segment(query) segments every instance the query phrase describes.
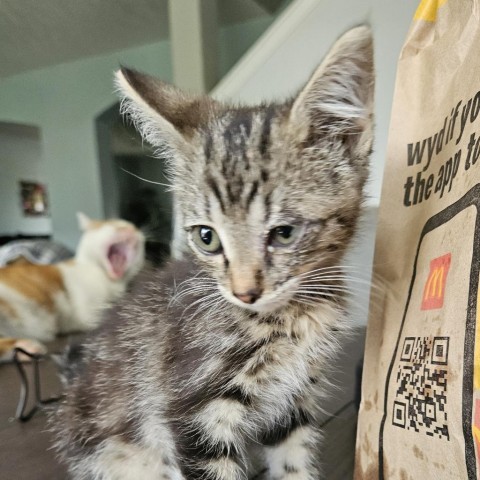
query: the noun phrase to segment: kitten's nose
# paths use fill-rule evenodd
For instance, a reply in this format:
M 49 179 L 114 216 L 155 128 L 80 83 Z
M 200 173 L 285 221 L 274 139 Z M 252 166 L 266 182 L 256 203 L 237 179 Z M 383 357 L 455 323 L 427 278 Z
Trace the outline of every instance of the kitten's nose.
M 252 304 L 261 297 L 262 292 L 261 288 L 256 288 L 248 290 L 246 293 L 239 293 L 233 292 L 233 293 L 238 299 L 247 304 Z

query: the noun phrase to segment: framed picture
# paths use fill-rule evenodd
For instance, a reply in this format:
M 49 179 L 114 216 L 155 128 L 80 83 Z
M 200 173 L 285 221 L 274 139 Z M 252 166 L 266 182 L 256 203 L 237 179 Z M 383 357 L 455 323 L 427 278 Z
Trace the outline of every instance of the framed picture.
M 32 216 L 36 217 L 41 216 L 48 216 L 48 200 L 46 186 L 40 183 L 28 181 L 19 181 L 20 191 L 21 203 L 24 216 Z

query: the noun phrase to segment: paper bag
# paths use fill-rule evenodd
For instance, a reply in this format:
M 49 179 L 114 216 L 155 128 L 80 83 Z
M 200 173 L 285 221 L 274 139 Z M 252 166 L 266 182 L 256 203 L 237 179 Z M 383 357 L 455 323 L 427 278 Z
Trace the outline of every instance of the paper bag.
M 371 297 L 357 438 L 355 479 L 480 479 L 480 322 L 478 318 L 480 255 L 480 0 L 432 0 L 421 2 L 399 59 L 379 217 L 374 264 L 374 287 Z

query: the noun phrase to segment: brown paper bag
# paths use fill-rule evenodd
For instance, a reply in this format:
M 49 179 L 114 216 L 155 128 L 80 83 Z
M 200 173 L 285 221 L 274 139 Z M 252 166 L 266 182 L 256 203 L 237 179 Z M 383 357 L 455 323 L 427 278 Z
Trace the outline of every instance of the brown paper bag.
M 480 323 L 477 319 L 480 255 L 480 0 L 427 0 L 421 2 L 399 60 L 379 218 L 374 265 L 374 278 L 385 290 L 372 296 L 367 337 L 361 403 L 358 427 L 355 479 L 480 479 Z

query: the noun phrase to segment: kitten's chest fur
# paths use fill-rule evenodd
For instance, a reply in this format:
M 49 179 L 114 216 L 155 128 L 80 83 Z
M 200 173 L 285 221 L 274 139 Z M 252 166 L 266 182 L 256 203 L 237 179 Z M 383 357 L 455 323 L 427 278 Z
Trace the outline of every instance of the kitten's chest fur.
M 339 323 L 339 311 L 319 306 L 308 311 L 296 309 L 285 310 L 269 317 L 249 315 L 232 308 L 215 319 L 214 315 L 206 315 L 194 326 L 186 325 L 177 332 L 171 331 L 172 338 L 177 338 L 166 350 L 168 360 L 165 372 L 171 383 L 171 403 L 174 407 L 170 414 L 173 419 L 178 412 L 195 410 L 210 402 L 220 404 L 229 400 L 238 401 L 248 407 L 249 418 L 245 420 L 244 428 L 261 434 L 285 416 L 300 399 L 311 394 L 318 375 L 333 349 L 329 335 L 331 326 Z

